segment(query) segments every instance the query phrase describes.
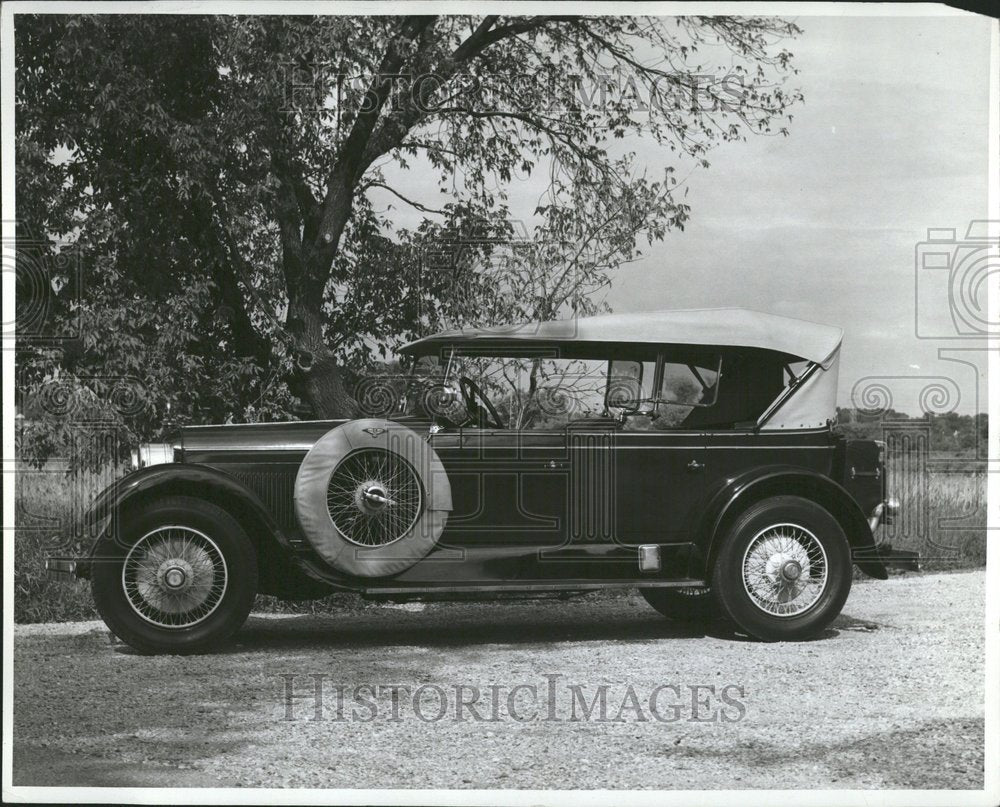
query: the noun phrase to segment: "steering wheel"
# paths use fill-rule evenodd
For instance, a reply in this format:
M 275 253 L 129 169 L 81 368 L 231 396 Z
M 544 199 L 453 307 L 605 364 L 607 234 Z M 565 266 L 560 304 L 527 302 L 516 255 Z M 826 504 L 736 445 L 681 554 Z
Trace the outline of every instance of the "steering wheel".
M 465 405 L 473 421 L 481 427 L 488 427 L 500 429 L 505 429 L 506 425 L 493 405 L 473 379 L 463 376 L 459 380 L 459 385 Z M 477 400 L 483 403 L 484 407 L 480 406 Z M 482 412 L 485 406 L 486 413 Z M 490 419 L 486 418 L 487 413 Z

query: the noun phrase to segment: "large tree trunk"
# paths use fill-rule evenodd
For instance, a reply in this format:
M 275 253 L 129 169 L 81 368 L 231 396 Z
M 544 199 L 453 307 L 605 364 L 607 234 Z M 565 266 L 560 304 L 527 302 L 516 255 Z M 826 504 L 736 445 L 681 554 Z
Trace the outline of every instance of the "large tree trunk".
M 300 385 L 303 396 L 309 404 L 316 418 L 321 419 L 351 418 L 358 416 L 358 405 L 345 382 L 343 369 L 331 355 L 323 358 L 302 375 Z
M 289 297 L 288 324 L 296 339 L 300 355 L 306 358 L 293 385 L 293 391 L 308 402 L 317 418 L 349 418 L 358 416 L 359 406 L 345 384 L 345 370 L 338 365 L 323 332 L 323 303 L 326 286 L 353 208 L 353 198 L 359 181 L 371 159 L 365 160 L 364 148 L 377 116 L 377 109 L 374 114 L 360 116 L 344 145 L 329 178 L 325 197 L 320 205 L 308 192 L 295 193 L 295 180 L 289 180 L 286 165 L 280 179 L 286 192 L 276 212 L 281 232 L 283 266 Z M 417 33 L 429 24 L 429 18 L 417 20 L 415 29 Z
M 296 295 L 290 300 L 288 320 L 292 330 L 295 334 L 299 353 L 296 358 L 297 368 L 289 382 L 292 391 L 306 402 L 312 411 L 312 416 L 318 419 L 352 418 L 358 416 L 358 405 L 345 381 L 346 371 L 337 361 L 325 339 L 322 326 L 322 293 L 314 293 L 308 296 Z

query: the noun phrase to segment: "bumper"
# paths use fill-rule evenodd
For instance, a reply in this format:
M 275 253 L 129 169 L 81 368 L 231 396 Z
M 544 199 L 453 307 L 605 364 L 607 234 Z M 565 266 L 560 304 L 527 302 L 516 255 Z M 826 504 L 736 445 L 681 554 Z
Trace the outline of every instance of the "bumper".
M 877 557 L 885 566 L 913 571 L 919 571 L 919 553 L 915 551 L 893 549 L 892 545 L 888 543 L 876 544 Z M 900 510 L 900 504 L 897 499 L 891 498 L 876 506 L 868 520 L 873 534 L 880 524 L 890 525 Z
M 48 577 L 58 580 L 75 580 L 81 578 L 81 563 L 76 559 L 50 557 L 46 559 L 46 572 Z
M 70 531 L 52 536 L 50 545 L 54 551 L 60 551 L 66 554 L 48 557 L 45 565 L 47 576 L 57 580 L 89 579 L 94 553 L 100 539 L 108 534 L 111 518 L 110 513 L 93 506 L 85 515 L 82 522 L 77 522 Z
M 877 505 L 872 512 L 868 519 L 869 526 L 874 534 L 874 532 L 880 524 L 891 525 L 901 508 L 900 502 L 894 498 L 890 498 Z

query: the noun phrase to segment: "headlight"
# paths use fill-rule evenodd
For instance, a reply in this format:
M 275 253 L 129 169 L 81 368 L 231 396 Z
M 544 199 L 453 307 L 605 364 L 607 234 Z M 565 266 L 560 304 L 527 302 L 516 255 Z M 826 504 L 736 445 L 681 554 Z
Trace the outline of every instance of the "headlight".
M 131 451 L 133 469 L 138 469 L 153 465 L 173 462 L 173 447 L 169 444 L 159 444 L 148 443 L 140 445 L 136 450 Z

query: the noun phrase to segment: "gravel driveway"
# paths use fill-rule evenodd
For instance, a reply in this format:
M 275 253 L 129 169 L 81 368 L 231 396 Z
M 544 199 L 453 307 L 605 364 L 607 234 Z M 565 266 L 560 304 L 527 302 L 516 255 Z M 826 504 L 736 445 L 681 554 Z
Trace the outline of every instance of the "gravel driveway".
M 382 607 L 336 616 L 253 617 L 231 646 L 204 657 L 143 657 L 112 641 L 102 624 L 96 622 L 18 626 L 15 635 L 13 784 L 28 785 L 494 788 L 979 788 L 983 787 L 984 573 L 976 572 L 896 577 L 884 583 L 856 583 L 843 614 L 825 636 L 809 643 L 768 645 L 743 640 L 719 624 L 704 634 L 658 616 L 636 594 L 500 604 L 443 604 L 418 608 Z

